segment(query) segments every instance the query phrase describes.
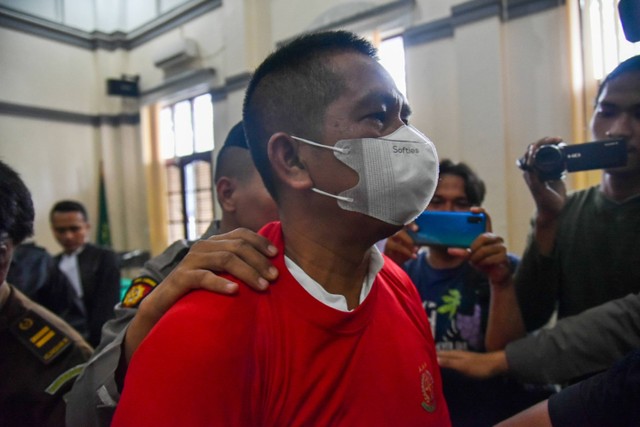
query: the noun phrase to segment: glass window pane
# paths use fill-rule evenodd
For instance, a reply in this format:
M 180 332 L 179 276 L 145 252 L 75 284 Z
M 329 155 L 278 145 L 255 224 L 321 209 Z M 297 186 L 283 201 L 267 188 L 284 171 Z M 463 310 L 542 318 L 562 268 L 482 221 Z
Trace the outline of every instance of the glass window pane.
M 380 45 L 378 53 L 380 59 L 380 63 L 389 73 L 393 79 L 399 91 L 406 96 L 405 56 L 403 41 L 403 37 L 397 36 L 383 41 Z
M 169 226 L 169 240 L 170 242 L 174 242 L 185 238 L 184 233 L 184 229 L 183 224 L 184 223 L 181 222 L 177 223 L 171 223 Z
M 190 163 L 185 166 L 184 170 L 185 178 L 184 182 L 185 208 L 187 228 L 187 239 L 194 240 L 198 238 L 196 228 L 196 200 L 195 175 L 194 164 Z
M 211 163 L 204 161 L 197 161 L 194 162 L 196 174 L 196 187 L 199 189 L 211 189 L 213 180 L 211 169 Z
M 172 112 L 170 107 L 166 107 L 161 110 L 160 115 L 160 133 L 161 155 L 162 159 L 172 159 L 175 155 L 175 145 L 173 123 Z
M 210 151 L 214 149 L 213 118 L 213 108 L 210 94 L 205 94 L 194 99 L 194 120 L 195 142 L 195 151 L 198 152 Z
M 167 166 L 167 189 L 169 193 L 181 193 L 182 189 L 180 178 L 180 171 L 179 167 L 175 166 Z
M 178 222 L 182 223 L 183 219 L 182 198 L 182 194 L 169 194 L 168 199 L 169 204 L 168 209 L 168 213 L 170 222 Z
M 174 105 L 174 119 L 175 123 L 174 126 L 175 132 L 176 154 L 178 156 L 185 156 L 193 153 L 193 131 L 192 126 L 191 103 L 188 101 L 182 101 Z
M 198 221 L 206 223 L 210 223 L 213 219 L 213 209 L 211 193 L 210 189 L 204 189 L 197 192 L 197 207 Z

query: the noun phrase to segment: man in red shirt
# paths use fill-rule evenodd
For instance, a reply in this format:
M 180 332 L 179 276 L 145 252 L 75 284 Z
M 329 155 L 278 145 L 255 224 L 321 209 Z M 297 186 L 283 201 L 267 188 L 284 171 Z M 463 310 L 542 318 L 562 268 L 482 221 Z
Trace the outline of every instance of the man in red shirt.
M 398 230 L 425 209 L 436 187 L 438 162 L 432 142 L 408 124 L 409 107 L 387 72 L 377 63 L 373 46 L 349 32 L 329 32 L 306 35 L 287 44 L 268 57 L 255 72 L 245 96 L 243 119 L 253 159 L 269 191 L 277 202 L 281 222 L 268 224 L 259 232 L 279 249 L 273 264 L 281 274 L 267 291 L 259 293 L 244 286 L 232 297 L 200 291 L 191 292 L 166 313 L 134 354 L 126 377 L 124 390 L 114 418 L 113 426 L 140 425 L 450 425 L 430 329 L 417 292 L 404 272 L 375 249 L 374 243 Z

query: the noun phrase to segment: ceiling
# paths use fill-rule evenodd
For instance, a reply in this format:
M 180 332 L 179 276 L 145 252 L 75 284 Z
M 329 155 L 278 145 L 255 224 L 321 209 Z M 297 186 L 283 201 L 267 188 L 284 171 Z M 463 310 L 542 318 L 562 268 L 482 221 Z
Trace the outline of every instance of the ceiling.
M 122 32 L 129 32 L 144 25 L 177 8 L 188 4 L 199 3 L 203 0 L 0 0 L 0 8 L 8 9 L 68 27 L 88 32 L 100 31 L 105 33 Z

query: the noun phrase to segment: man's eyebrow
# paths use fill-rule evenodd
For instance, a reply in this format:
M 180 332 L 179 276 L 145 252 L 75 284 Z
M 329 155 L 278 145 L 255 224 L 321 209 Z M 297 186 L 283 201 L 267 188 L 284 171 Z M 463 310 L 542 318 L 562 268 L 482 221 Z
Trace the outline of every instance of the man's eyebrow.
M 397 96 L 391 93 L 385 92 L 373 92 L 365 95 L 355 103 L 357 108 L 366 108 L 369 104 L 376 103 L 383 104 L 388 106 L 397 104 L 400 102 L 402 103 L 401 110 L 402 114 L 408 117 L 412 113 L 411 109 L 403 95 Z
M 601 101 L 596 104 L 596 107 L 617 108 L 627 110 L 640 108 L 640 103 L 636 103 L 626 107 L 621 106 L 619 103 L 608 101 Z

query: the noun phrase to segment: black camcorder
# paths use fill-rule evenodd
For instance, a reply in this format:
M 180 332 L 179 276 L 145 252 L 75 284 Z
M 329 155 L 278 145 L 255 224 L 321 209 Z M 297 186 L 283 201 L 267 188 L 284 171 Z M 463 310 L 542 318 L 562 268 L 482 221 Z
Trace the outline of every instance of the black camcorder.
M 521 170 L 535 170 L 542 181 L 562 179 L 566 172 L 571 172 L 598 169 L 604 169 L 625 166 L 627 162 L 627 149 L 625 140 L 606 140 L 570 145 L 562 143 L 555 145 L 544 145 L 539 148 L 535 155 L 532 169 L 527 165 L 525 157 L 518 159 L 516 163 Z

